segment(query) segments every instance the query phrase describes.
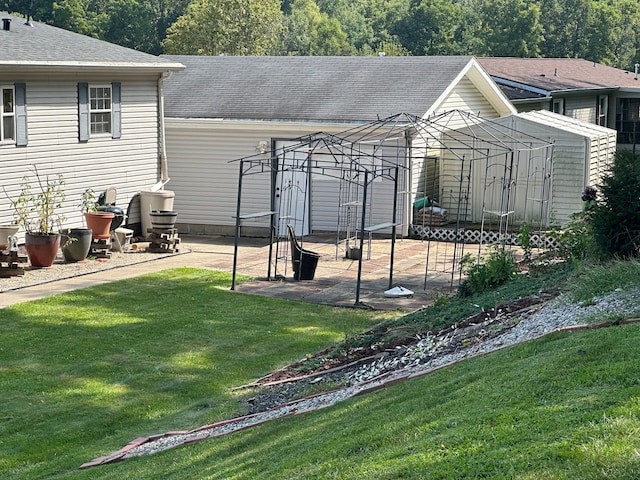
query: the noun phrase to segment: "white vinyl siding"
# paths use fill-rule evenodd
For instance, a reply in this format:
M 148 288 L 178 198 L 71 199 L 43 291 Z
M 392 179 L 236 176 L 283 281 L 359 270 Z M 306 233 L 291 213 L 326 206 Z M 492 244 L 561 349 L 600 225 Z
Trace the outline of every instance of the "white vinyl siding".
M 551 171 L 550 199 L 546 211 L 553 214 L 556 222 L 562 225 L 566 224 L 571 214 L 581 210 L 581 193 L 587 184 L 597 185 L 601 180 L 601 175 L 612 160 L 616 147 L 616 132 L 610 129 L 560 116 L 547 111 L 521 113 L 495 121 L 543 140 L 554 142 L 554 156 Z M 475 187 L 470 196 L 474 214 L 470 221 L 479 222 L 483 197 L 482 186 L 486 181 L 477 174 L 472 183 Z M 450 213 L 456 211 L 456 205 L 448 203 L 445 198 L 443 206 L 450 209 Z M 519 221 L 523 218 L 522 211 L 515 211 L 513 219 Z M 516 201 L 521 209 L 525 203 Z M 528 208 L 528 213 L 535 207 L 531 204 Z M 536 167 L 542 169 L 542 164 Z M 532 200 L 537 195 L 531 195 Z
M 176 194 L 174 208 L 180 212 L 178 229 L 193 233 L 215 233 L 232 234 L 235 223 L 238 183 L 238 163 L 227 163 L 232 160 L 256 154 L 259 144 L 273 140 L 286 140 L 316 132 L 335 134 L 354 126 L 317 122 L 260 121 L 166 118 L 167 152 L 172 189 Z M 481 115 L 485 118 L 495 118 L 499 116 L 497 109 L 501 106 L 504 113 L 511 107 L 491 89 L 484 78 L 478 75 L 474 84 L 467 75 L 457 83 L 440 103 L 436 114 L 456 109 Z M 339 196 L 340 180 L 314 173 L 310 179 L 311 197 L 311 231 L 335 231 L 338 227 Z M 271 198 L 271 176 L 263 173 L 243 176 L 241 215 L 269 210 Z M 391 181 L 374 182 L 370 186 L 369 196 L 370 212 L 365 222 L 369 225 L 390 222 L 393 199 L 393 186 Z M 398 186 L 397 223 L 407 226 L 409 219 L 412 185 L 409 171 L 401 169 Z M 249 235 L 253 228 L 265 229 L 270 219 L 262 217 L 242 221 L 242 235 Z M 477 87 L 485 81 L 485 94 Z M 420 174 L 414 170 L 414 185 Z M 408 161 L 403 156 L 403 165 Z
M 344 130 L 344 126 L 289 124 L 280 125 L 266 122 L 232 122 L 226 123 L 179 119 L 166 119 L 167 151 L 172 190 L 176 193 L 174 208 L 180 212 L 179 228 L 194 233 L 232 233 L 236 215 L 239 168 L 239 162 L 228 162 L 244 157 L 256 154 L 256 147 L 262 142 L 273 139 L 286 140 L 321 130 L 328 133 L 337 133 Z M 339 181 L 316 173 L 310 178 L 311 198 L 311 225 L 313 231 L 336 231 L 337 225 Z M 271 204 L 271 177 L 267 172 L 254 175 L 243 175 L 241 215 L 270 210 Z M 390 213 L 388 208 L 392 200 L 392 192 L 386 184 L 373 182 L 370 195 L 372 223 L 388 222 Z M 252 228 L 263 229 L 269 225 L 268 216 L 242 221 L 243 235 L 252 233 Z
M 465 77 L 454 87 L 449 95 L 438 108 L 437 113 L 444 113 L 453 110 L 459 110 L 476 114 L 486 119 L 497 118 L 499 114 L 482 92 L 477 88 L 471 80 Z
M 142 77 L 133 77 L 122 80 L 122 130 L 127 133 L 116 143 L 109 136 L 99 136 L 86 143 L 78 143 L 78 110 L 77 77 L 49 76 L 37 77 L 27 82 L 29 129 L 29 144 L 25 147 L 17 148 L 13 145 L 0 145 L 3 169 L 3 183 L 10 196 L 17 195 L 24 175 L 31 175 L 35 164 L 41 176 L 62 174 L 65 180 L 66 201 L 63 210 L 67 218 L 65 226 L 80 226 L 84 223 L 78 207 L 81 193 L 89 186 L 99 193 L 111 185 L 117 187 L 117 205 L 125 210 L 131 197 L 140 190 L 148 189 L 158 181 L 158 141 L 159 137 L 158 118 L 157 76 L 153 74 Z M 0 198 L 0 222 L 9 222 L 13 217 L 6 198 Z M 86 80 L 90 83 L 100 83 L 105 78 L 89 76 Z
M 565 98 L 565 115 L 583 122 L 597 124 L 596 112 L 597 108 L 597 96 L 586 96 L 584 97 L 569 97 Z
M 456 215 L 460 201 L 458 194 L 460 183 L 460 176 L 464 173 L 469 173 L 470 165 L 464 165 L 455 158 L 447 158 L 447 152 L 441 149 L 426 151 L 421 140 L 415 140 L 413 146 L 412 177 L 412 195 L 409 200 L 410 204 L 416 199 L 426 195 L 450 206 L 452 217 Z M 465 77 L 454 87 L 451 93 L 438 110 L 438 114 L 454 110 L 459 110 L 478 115 L 485 119 L 494 119 L 499 117 L 498 113 L 488 100 L 469 79 Z M 452 129 L 461 127 L 465 124 L 453 124 L 447 125 Z

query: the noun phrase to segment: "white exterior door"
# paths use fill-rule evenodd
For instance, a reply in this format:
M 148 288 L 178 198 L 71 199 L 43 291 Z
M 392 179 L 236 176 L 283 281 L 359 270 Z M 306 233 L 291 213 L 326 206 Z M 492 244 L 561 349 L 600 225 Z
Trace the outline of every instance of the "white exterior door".
M 306 160 L 308 147 L 303 149 L 287 152 L 278 157 L 279 166 L 275 186 L 275 204 L 278 236 L 287 236 L 287 225 L 291 224 L 294 228 L 296 236 L 306 235 L 310 233 L 310 205 L 309 170 Z M 276 143 L 276 151 L 296 143 L 280 141 Z

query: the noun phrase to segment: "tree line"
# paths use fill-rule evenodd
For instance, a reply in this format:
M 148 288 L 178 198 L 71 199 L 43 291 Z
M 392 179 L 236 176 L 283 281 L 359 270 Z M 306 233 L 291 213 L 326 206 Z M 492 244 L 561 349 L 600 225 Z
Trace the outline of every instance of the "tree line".
M 640 3 L 636 0 L 58 0 L 0 0 L 0 6 L 4 10 L 83 34 L 152 54 L 231 55 L 375 55 L 382 51 L 389 55 L 456 55 L 542 57 L 578 57 L 630 70 L 638 60 L 640 21 Z

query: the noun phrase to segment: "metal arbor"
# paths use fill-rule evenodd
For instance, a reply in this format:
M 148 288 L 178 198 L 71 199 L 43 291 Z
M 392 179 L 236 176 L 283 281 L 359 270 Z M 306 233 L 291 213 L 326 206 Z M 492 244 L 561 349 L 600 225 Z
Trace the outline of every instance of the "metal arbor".
M 274 238 L 283 236 L 287 224 L 292 224 L 300 237 L 309 234 L 313 218 L 314 229 L 336 230 L 336 257 L 343 247 L 346 257 L 352 247 L 360 251 L 354 304 L 359 305 L 365 236 L 377 231 L 391 233 L 389 287 L 393 284 L 394 250 L 397 231 L 427 241 L 425 284 L 430 269 L 431 241 L 448 240 L 456 246 L 441 262 L 445 271 L 451 271 L 451 284 L 470 231 L 480 231 L 478 243 L 495 243 L 504 239 L 515 221 L 527 221 L 543 228 L 549 221 L 548 201 L 554 144 L 467 112 L 456 110 L 426 119 L 406 114 L 398 114 L 337 133 L 320 132 L 280 142 L 272 138 L 271 147 L 258 154 L 232 161 L 239 169 L 236 214 L 232 289 L 235 289 L 238 255 L 238 244 L 242 223 L 264 217 L 269 223 L 270 246 L 267 279 L 277 278 L 279 253 L 273 251 Z M 263 189 L 269 193 L 269 209 L 263 210 L 251 209 L 252 200 L 243 201 L 245 182 L 254 176 L 261 179 L 252 181 L 250 190 Z M 433 225 L 434 215 L 417 214 L 416 201 L 422 199 L 446 212 L 446 225 Z

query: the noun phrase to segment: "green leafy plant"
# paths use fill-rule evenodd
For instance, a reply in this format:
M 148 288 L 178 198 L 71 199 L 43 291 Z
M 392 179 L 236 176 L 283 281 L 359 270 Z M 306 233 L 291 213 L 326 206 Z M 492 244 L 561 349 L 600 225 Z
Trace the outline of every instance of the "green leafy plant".
M 14 209 L 16 223 L 29 233 L 42 234 L 52 234 L 56 228 L 65 220 L 65 216 L 56 212 L 62 207 L 65 197 L 64 187 L 65 183 L 63 176 L 59 174 L 52 180 L 48 176 L 42 179 L 34 166 L 37 188 L 33 192 L 29 177 L 24 176 L 20 193 L 15 199 L 11 200 L 11 204 Z
M 501 244 L 492 248 L 486 258 L 480 261 L 470 254 L 467 254 L 461 259 L 460 264 L 462 271 L 466 278 L 462 283 L 458 291 L 460 296 L 468 296 L 472 294 L 478 294 L 500 285 L 513 278 L 517 272 L 517 267 L 514 255 Z
M 586 212 L 576 212 L 570 216 L 570 220 L 564 228 L 554 228 L 546 234 L 553 240 L 555 246 L 547 252 L 546 257 L 551 257 L 576 263 L 590 257 L 594 258 L 597 257 L 597 246 L 595 242 L 591 222 L 591 214 Z
M 98 205 L 95 198 L 95 193 L 93 189 L 87 188 L 81 195 L 81 210 L 84 214 L 84 212 L 93 212 L 97 211 L 97 207 Z
M 530 227 L 527 222 L 523 222 L 520 226 L 517 239 L 519 243 L 523 249 L 525 263 L 530 264 L 532 260 L 532 245 Z

